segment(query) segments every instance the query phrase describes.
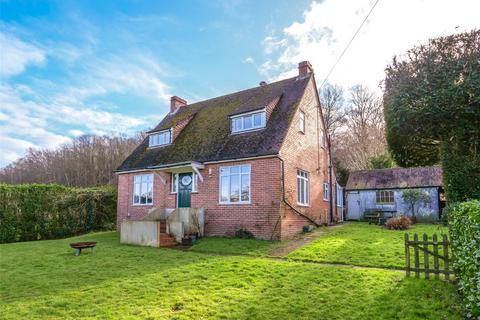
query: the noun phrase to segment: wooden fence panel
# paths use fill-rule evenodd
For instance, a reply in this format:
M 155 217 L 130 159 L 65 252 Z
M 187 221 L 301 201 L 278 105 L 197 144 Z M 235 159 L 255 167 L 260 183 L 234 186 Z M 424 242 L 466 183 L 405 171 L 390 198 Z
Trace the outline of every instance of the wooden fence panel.
M 425 273 L 425 278 L 429 279 L 432 272 L 434 275 L 435 279 L 439 279 L 441 274 L 443 274 L 446 280 L 450 280 L 450 276 L 454 272 L 449 269 L 450 265 L 449 248 L 449 241 L 446 235 L 443 235 L 441 241 L 438 240 L 438 235 L 433 233 L 432 240 L 428 240 L 427 234 L 423 234 L 421 241 L 417 233 L 413 235 L 413 239 L 411 241 L 407 232 L 405 235 L 405 267 L 406 275 L 410 276 L 411 272 L 415 271 L 415 277 L 419 278 L 421 273 Z M 413 263 L 414 267 L 412 268 L 412 264 L 410 250 L 413 246 Z M 433 256 L 433 270 L 430 266 L 430 261 Z M 423 265 L 421 262 L 421 254 L 423 254 Z M 431 246 L 433 250 L 429 250 Z M 439 264 L 441 260 L 443 263 Z

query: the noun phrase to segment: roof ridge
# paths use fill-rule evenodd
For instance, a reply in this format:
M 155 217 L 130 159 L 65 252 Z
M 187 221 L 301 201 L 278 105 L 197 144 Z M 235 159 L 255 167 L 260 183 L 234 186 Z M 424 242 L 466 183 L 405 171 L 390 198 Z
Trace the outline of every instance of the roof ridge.
M 409 167 L 400 167 L 388 168 L 370 169 L 364 169 L 351 171 L 351 173 L 358 172 L 365 172 L 378 171 L 397 170 L 417 169 L 436 168 L 441 168 L 441 166 L 439 165 L 435 165 L 431 166 L 427 166 Z
M 294 76 L 294 77 L 287 78 L 270 83 L 269 83 L 264 86 L 256 86 L 229 93 L 214 97 L 203 100 L 200 100 L 195 102 L 191 104 L 188 104 L 185 106 L 189 107 L 199 103 L 203 103 L 207 102 L 211 100 L 222 98 L 228 96 L 242 93 L 250 90 L 264 88 L 271 86 L 297 78 L 298 78 L 298 76 Z

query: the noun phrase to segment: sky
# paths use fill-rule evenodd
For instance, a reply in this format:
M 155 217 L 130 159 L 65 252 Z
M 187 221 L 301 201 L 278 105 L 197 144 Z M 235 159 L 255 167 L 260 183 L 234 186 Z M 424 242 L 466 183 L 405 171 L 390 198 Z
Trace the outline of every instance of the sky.
M 298 62 L 308 60 L 312 63 L 318 84 L 322 82 L 375 1 L 371 0 L 308 0 L 156 1 L 125 0 L 107 1 L 42 1 L 0 0 L 0 168 L 23 156 L 28 148 L 55 148 L 83 134 L 133 134 L 151 128 L 159 122 L 169 110 L 169 102 L 172 95 L 180 96 L 190 103 L 256 86 L 263 80 L 270 82 L 296 75 Z M 347 88 L 360 82 L 381 94 L 379 85 L 383 79 L 385 67 L 395 55 L 400 55 L 413 46 L 426 43 L 429 38 L 480 28 L 480 0 L 380 0 L 371 15 L 327 81 Z

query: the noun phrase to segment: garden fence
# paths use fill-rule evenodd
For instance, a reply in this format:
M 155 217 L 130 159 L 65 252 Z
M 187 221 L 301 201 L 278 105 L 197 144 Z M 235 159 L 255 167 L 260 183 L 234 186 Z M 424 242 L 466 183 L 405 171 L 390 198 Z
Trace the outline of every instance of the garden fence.
M 429 240 L 427 234 L 423 234 L 423 239 L 419 240 L 419 235 L 414 233 L 413 240 L 409 240 L 409 234 L 405 233 L 405 248 L 406 270 L 406 275 L 410 276 L 413 271 L 415 273 L 415 277 L 419 278 L 421 273 L 425 273 L 425 278 L 429 279 L 432 273 L 436 279 L 439 279 L 441 274 L 443 274 L 446 280 L 450 280 L 450 275 L 453 275 L 453 271 L 450 268 L 451 263 L 449 255 L 449 249 L 450 243 L 446 235 L 442 235 L 442 240 L 438 240 L 437 234 L 433 235 L 432 240 Z M 413 250 L 413 260 L 412 257 L 412 252 Z M 411 264 L 413 261 L 413 267 Z

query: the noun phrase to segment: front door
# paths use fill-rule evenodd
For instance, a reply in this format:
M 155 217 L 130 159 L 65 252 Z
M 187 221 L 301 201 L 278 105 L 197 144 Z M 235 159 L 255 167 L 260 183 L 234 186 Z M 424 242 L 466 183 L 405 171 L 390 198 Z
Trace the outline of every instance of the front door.
M 178 203 L 177 205 L 179 208 L 190 207 L 191 203 L 192 179 L 192 173 L 181 173 L 183 174 L 179 174 L 178 189 Z

